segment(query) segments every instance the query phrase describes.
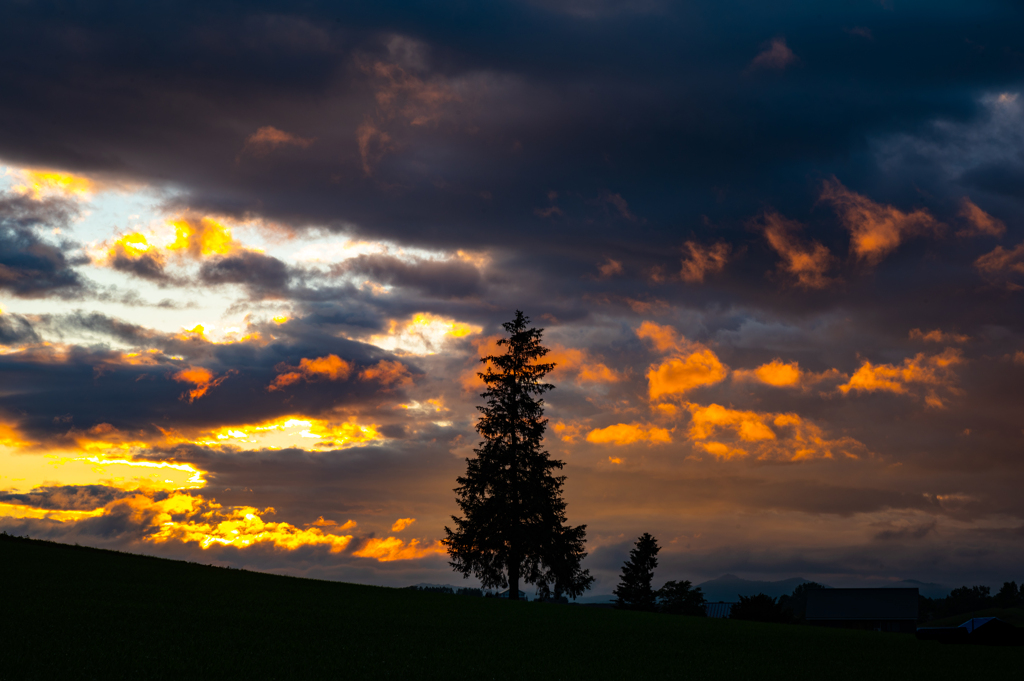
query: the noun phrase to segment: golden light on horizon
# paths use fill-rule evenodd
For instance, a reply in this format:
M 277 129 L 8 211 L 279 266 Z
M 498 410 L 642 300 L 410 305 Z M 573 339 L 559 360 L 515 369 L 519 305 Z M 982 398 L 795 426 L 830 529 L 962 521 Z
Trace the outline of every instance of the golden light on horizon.
M 242 424 L 222 427 L 201 433 L 193 442 L 202 445 L 218 445 L 255 446 L 271 449 L 296 448 L 311 451 L 315 449 L 334 448 L 339 449 L 383 440 L 376 424 L 360 424 L 352 420 L 340 422 L 294 415 L 252 424 Z
M 57 170 L 24 168 L 7 171 L 21 181 L 12 187 L 13 191 L 26 195 L 35 200 L 39 200 L 47 196 L 58 195 L 80 197 L 86 197 L 94 193 L 96 187 L 94 182 L 88 178 Z
M 394 319 L 389 322 L 388 331 L 384 334 L 373 335 L 367 340 L 372 344 L 397 354 L 424 355 L 436 354 L 448 340 L 462 338 L 482 332 L 482 327 L 469 324 L 453 319 L 429 313 L 418 313 L 404 321 Z

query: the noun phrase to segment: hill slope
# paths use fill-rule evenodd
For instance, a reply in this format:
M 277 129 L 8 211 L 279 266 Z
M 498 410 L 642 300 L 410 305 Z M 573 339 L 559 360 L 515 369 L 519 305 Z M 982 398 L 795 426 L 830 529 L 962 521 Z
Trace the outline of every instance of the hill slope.
M 0 536 L 0 584 L 4 584 L 0 637 L 0 679 L 160 679 L 207 678 L 222 679 L 419 678 L 470 679 L 539 678 L 578 679 L 666 678 L 783 678 L 788 679 L 947 678 L 960 674 L 1010 674 L 1017 666 L 1020 650 L 941 646 L 900 635 L 761 624 L 453 596 L 275 576 Z

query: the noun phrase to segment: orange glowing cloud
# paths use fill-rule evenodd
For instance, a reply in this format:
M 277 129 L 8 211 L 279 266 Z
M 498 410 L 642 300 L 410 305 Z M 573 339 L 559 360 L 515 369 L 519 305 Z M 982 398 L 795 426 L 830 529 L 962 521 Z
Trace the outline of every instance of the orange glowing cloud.
M 477 338 L 471 341 L 476 350 L 476 357 L 483 357 L 499 355 L 503 353 L 502 347 L 497 344 L 498 340 L 503 336 L 496 335 Z M 459 377 L 459 381 L 464 390 L 471 392 L 479 391 L 484 389 L 485 385 L 483 381 L 479 376 L 479 364 L 474 360 L 474 367 L 463 372 Z
M 170 262 L 179 262 L 182 256 L 197 259 L 213 256 L 225 256 L 247 249 L 233 238 L 231 231 L 225 224 L 211 217 L 195 217 L 187 216 L 173 219 L 144 231 L 129 232 L 89 250 L 93 263 L 127 270 L 152 278 L 163 278 L 163 267 Z M 134 266 L 126 267 L 125 261 L 134 261 Z
M 234 507 L 224 513 L 219 504 L 179 493 L 163 501 L 155 501 L 139 494 L 107 507 L 123 503 L 139 514 L 151 515 L 150 523 L 159 529 L 146 537 L 150 542 L 161 543 L 172 541 L 198 544 L 203 550 L 215 545 L 230 546 L 243 549 L 258 545 L 267 545 L 282 550 L 293 550 L 306 546 L 327 546 L 333 554 L 346 549 L 353 537 L 326 533 L 316 527 L 301 529 L 288 523 L 265 522 L 261 516 L 274 513 L 273 507 L 261 511 L 252 507 Z M 186 516 L 181 521 L 175 516 Z
M 816 241 L 803 242 L 795 235 L 803 227 L 797 222 L 786 218 L 774 211 L 765 211 L 762 226 L 764 235 L 770 246 L 781 258 L 777 268 L 781 274 L 794 280 L 796 286 L 806 289 L 823 289 L 837 281 L 825 275 L 833 264 L 834 258 L 827 247 Z
M 376 424 L 359 424 L 353 420 L 337 423 L 322 419 L 294 415 L 257 423 L 230 425 L 203 432 L 190 439 L 184 440 L 207 446 L 216 446 L 220 445 L 258 447 L 272 449 L 293 448 L 322 450 L 328 448 L 340 449 L 352 446 L 369 443 L 382 439 Z
M 430 355 L 439 351 L 443 345 L 451 341 L 480 333 L 483 328 L 429 313 L 418 313 L 406 320 L 390 320 L 387 333 L 374 335 L 369 338 L 369 342 L 383 349 L 401 354 Z
M 998 245 L 993 251 L 978 257 L 973 264 L 981 273 L 991 278 L 1003 278 L 1011 274 L 1024 275 L 1024 241 L 1010 250 Z M 1017 284 L 1008 282 L 1008 287 L 1015 290 L 1022 287 Z
M 646 375 L 649 386 L 649 396 L 652 401 L 664 396 L 680 395 L 698 387 L 719 383 L 728 376 L 728 369 L 720 361 L 714 352 L 702 344 L 689 341 L 675 332 L 673 328 L 646 321 L 636 330 L 637 336 L 648 341 L 660 352 L 672 351 L 674 355 L 657 365 L 651 364 Z
M 621 380 L 620 375 L 602 363 L 592 359 L 587 350 L 568 348 L 557 344 L 550 347 L 550 352 L 542 359 L 546 363 L 555 363 L 555 368 L 552 373 L 553 377 L 569 374 L 575 374 L 577 383 L 589 382 L 594 383 L 613 383 Z
M 193 366 L 189 368 L 182 370 L 173 375 L 172 379 L 178 382 L 191 383 L 197 387 L 187 393 L 189 404 L 204 396 L 210 390 L 222 383 L 234 372 L 230 371 L 219 377 L 215 378 L 213 373 L 204 367 Z M 185 400 L 186 394 L 182 394 L 181 399 Z
M 331 354 L 326 356 L 312 359 L 302 357 L 298 367 L 291 367 L 286 364 L 278 365 L 275 369 L 281 372 L 267 388 L 271 391 L 279 390 L 286 386 L 291 385 L 301 380 L 311 381 L 326 380 L 346 380 L 353 369 L 350 364 L 336 355 Z
M 987 213 L 975 204 L 969 198 L 965 197 L 961 200 L 959 215 L 968 225 L 957 232 L 957 236 L 988 236 L 1001 237 L 1006 231 L 1006 224 Z
M 400 518 L 393 523 L 391 530 L 393 532 L 399 533 L 417 521 L 413 518 Z
M 43 508 L 21 504 L 16 504 L 0 502 L 0 517 L 18 519 L 22 518 L 35 519 L 42 519 L 59 522 L 71 522 L 101 516 L 104 512 L 103 508 L 91 510 L 67 510 Z
M 810 384 L 829 379 L 838 379 L 844 376 L 834 369 L 818 373 L 804 372 L 796 361 L 785 363 L 778 357 L 769 362 L 751 370 L 740 369 L 733 371 L 732 376 L 733 380 L 742 381 L 755 381 L 776 387 L 806 388 Z
M 636 335 L 640 338 L 649 341 L 657 351 L 665 353 L 671 350 L 679 350 L 681 346 L 680 340 L 681 336 L 672 327 L 665 325 L 661 325 L 648 321 L 644 321 L 636 331 Z
M 947 333 L 937 329 L 928 332 L 924 332 L 920 329 L 916 328 L 909 331 L 909 338 L 912 340 L 919 340 L 927 342 L 946 344 L 955 343 L 960 344 L 965 343 L 970 340 L 970 336 L 953 333 Z
M 680 276 L 683 281 L 690 283 L 702 283 L 706 276 L 722 271 L 727 263 L 730 252 L 730 246 L 725 242 L 720 242 L 705 246 L 692 241 L 686 241 L 683 248 L 688 254 L 681 262 L 681 269 Z
M 137 259 L 147 256 L 154 257 L 159 263 L 162 259 L 159 253 L 144 234 L 138 232 L 134 232 L 123 235 L 112 243 L 108 252 L 108 257 L 113 258 L 120 256 L 132 259 Z
M 666 444 L 672 442 L 671 434 L 669 430 L 655 426 L 633 423 L 629 424 L 621 423 L 590 431 L 587 435 L 586 441 L 597 444 L 610 444 L 621 446 L 644 442 L 650 444 Z
M 0 421 L 0 446 L 8 447 L 18 449 L 29 447 L 38 444 L 27 439 L 19 431 L 15 426 Z
M 759 460 L 798 461 L 835 457 L 838 452 L 848 458 L 858 459 L 865 451 L 863 444 L 851 438 L 827 439 L 819 427 L 794 413 L 773 413 L 731 409 L 717 404 L 705 406 L 689 403 L 685 406 L 690 411 L 691 421 L 688 436 L 695 446 L 719 459 L 725 460 L 753 456 Z
M 170 221 L 169 225 L 174 229 L 174 239 L 166 246 L 167 250 L 188 253 L 194 257 L 216 255 L 226 255 L 240 249 L 240 245 L 233 239 L 230 229 L 218 221 L 208 217 L 203 217 L 198 219 L 186 218 L 180 218 Z
M 753 370 L 737 370 L 733 372 L 733 379 L 748 380 L 753 379 L 775 387 L 790 387 L 800 385 L 804 374 L 799 367 L 798 362 L 783 363 L 780 359 L 776 358 L 771 362 L 760 366 Z
M 294 146 L 307 149 L 314 142 L 316 138 L 303 138 L 270 126 L 265 126 L 260 128 L 247 139 L 243 148 L 243 153 L 248 152 L 255 156 L 264 156 L 274 149 L 283 146 Z
M 343 551 L 350 543 L 353 536 L 327 533 L 316 527 L 301 529 L 288 523 L 266 522 L 261 516 L 275 513 L 272 507 L 261 511 L 252 507 L 234 507 L 226 509 L 214 501 L 205 499 L 201 496 L 178 492 L 162 498 L 152 498 L 141 490 L 134 494 L 111 502 L 100 508 L 84 511 L 55 511 L 38 509 L 34 514 L 26 508 L 10 509 L 0 503 L 0 515 L 14 514 L 18 517 L 44 517 L 57 522 L 73 523 L 83 519 L 109 515 L 118 517 L 121 522 L 129 522 L 141 531 L 144 541 L 159 544 L 171 542 L 193 543 L 204 549 L 217 545 L 234 547 L 244 549 L 259 545 L 270 546 L 279 550 L 291 551 L 306 546 L 327 546 L 332 553 Z
M 719 459 L 730 459 L 748 456 L 750 451 L 736 447 L 732 447 L 722 442 L 716 441 L 701 441 L 694 444 Z
M 689 435 L 692 439 L 701 440 L 712 437 L 715 433 L 716 429 L 727 428 L 734 430 L 741 440 L 752 442 L 775 439 L 777 434 L 766 424 L 765 419 L 771 415 L 750 411 L 734 410 L 715 404 L 704 407 L 694 404 L 687 404 L 691 414 L 691 420 Z
M 15 193 L 22 194 L 34 200 L 39 200 L 48 196 L 87 197 L 96 191 L 96 184 L 88 178 L 64 172 L 46 169 L 19 169 L 10 172 L 20 180 L 11 188 Z
M 388 360 L 382 360 L 360 372 L 359 377 L 360 381 L 374 381 L 385 387 L 396 387 L 405 388 L 413 385 L 413 379 L 407 367 L 400 362 Z
M 823 184 L 820 200 L 831 203 L 851 236 L 851 253 L 859 260 L 870 266 L 876 265 L 897 247 L 908 237 L 930 232 L 937 232 L 942 226 L 923 208 L 906 213 L 892 206 L 879 204 L 845 188 L 837 179 L 833 178 Z
M 354 551 L 352 555 L 359 557 L 373 558 L 381 562 L 389 562 L 399 560 L 409 560 L 418 559 L 435 555 L 446 555 L 447 551 L 440 541 L 424 546 L 416 539 L 406 542 L 396 537 L 389 537 L 385 538 L 369 538 L 360 549 Z
M 845 385 L 837 386 L 843 394 L 848 394 L 851 390 L 859 392 L 889 392 L 897 394 L 908 394 L 908 385 L 919 384 L 933 388 L 944 387 L 955 393 L 956 389 L 952 385 L 955 378 L 951 368 L 963 362 L 961 350 L 948 347 L 942 354 L 927 357 L 922 352 L 911 358 L 906 358 L 901 365 L 883 364 L 876 365 L 866 360 Z M 927 405 L 935 407 L 943 407 L 945 403 L 930 389 L 926 399 Z
M 567 423 L 559 421 L 552 424 L 552 429 L 561 440 L 569 443 L 573 443 L 581 437 L 584 426 L 576 422 Z
M 714 352 L 705 347 L 694 351 L 684 356 L 669 359 L 657 366 L 653 365 L 648 369 L 649 396 L 652 401 L 665 396 L 680 395 L 699 387 L 713 385 L 722 381 L 728 376 L 728 370 L 719 360 Z
M 130 468 L 136 467 L 144 469 L 169 470 L 183 472 L 191 476 L 187 479 L 171 488 L 175 489 L 196 489 L 205 487 L 207 480 L 203 478 L 206 472 L 195 468 L 190 464 L 184 464 L 171 461 L 159 461 L 116 459 L 96 456 L 90 456 L 79 459 L 90 462 L 103 471 L 107 471 L 113 466 L 126 466 Z M 133 485 L 137 485 L 141 481 L 137 478 L 128 482 Z M 121 487 L 117 479 L 109 481 L 115 486 Z M 148 483 L 144 486 L 157 487 L 161 486 Z M 173 484 L 172 480 L 163 480 L 164 483 Z M 91 448 L 82 447 L 87 450 Z
M 606 261 L 598 266 L 598 270 L 601 278 L 607 278 L 624 273 L 624 268 L 620 262 L 610 258 L 606 258 Z M 559 210 L 559 213 L 561 213 L 560 209 L 554 208 L 554 210 Z
M 357 528 L 357 522 L 352 520 L 347 520 L 345 523 L 341 524 L 335 521 L 330 520 L 326 520 L 320 515 L 317 520 L 309 524 L 318 527 L 329 527 L 338 530 L 347 530 Z
M 165 488 L 168 484 L 172 489 L 199 488 L 205 485 L 204 472 L 188 464 L 169 461 L 138 460 L 131 457 L 139 450 L 171 446 L 189 441 L 173 431 L 161 429 L 155 434 L 147 430 L 125 431 L 105 422 L 86 429 L 71 428 L 57 437 L 49 445 L 49 449 L 61 452 L 61 466 L 72 461 L 93 464 L 89 467 L 97 473 L 103 473 L 111 476 L 105 484 L 120 487 L 127 485 Z M 73 456 L 76 451 L 87 456 Z M 122 475 L 114 475 L 116 470 Z

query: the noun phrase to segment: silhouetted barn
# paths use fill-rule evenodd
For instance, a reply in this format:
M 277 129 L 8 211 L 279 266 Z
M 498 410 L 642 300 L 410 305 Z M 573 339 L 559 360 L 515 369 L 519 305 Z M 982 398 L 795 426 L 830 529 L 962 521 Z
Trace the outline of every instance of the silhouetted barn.
M 510 590 L 506 590 L 498 593 L 496 595 L 497 598 L 508 599 Z M 519 589 L 519 600 L 523 601 L 527 601 L 529 600 L 526 593 Z
M 736 604 L 732 602 L 709 602 L 705 604 L 706 616 L 710 618 L 729 618 L 732 606 Z
M 823 626 L 894 632 L 915 633 L 918 614 L 918 588 L 832 588 L 808 590 L 805 617 L 808 623 Z
M 916 633 L 918 638 L 924 640 L 934 640 L 942 643 L 996 645 L 1024 645 L 1024 631 L 1007 622 L 995 617 L 985 617 L 983 618 L 973 618 L 956 627 L 928 627 L 918 628 Z

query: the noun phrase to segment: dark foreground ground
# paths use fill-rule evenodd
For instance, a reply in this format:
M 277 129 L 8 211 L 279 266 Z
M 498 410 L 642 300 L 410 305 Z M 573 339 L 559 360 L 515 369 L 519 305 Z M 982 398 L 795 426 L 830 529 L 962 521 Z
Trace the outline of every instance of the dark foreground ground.
M 5 679 L 549 679 L 882 679 L 1019 678 L 1024 649 L 944 646 L 903 635 L 729 621 L 453 596 L 275 576 L 43 542 L 0 538 L 0 678 Z

